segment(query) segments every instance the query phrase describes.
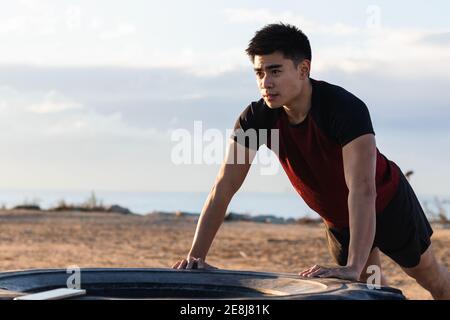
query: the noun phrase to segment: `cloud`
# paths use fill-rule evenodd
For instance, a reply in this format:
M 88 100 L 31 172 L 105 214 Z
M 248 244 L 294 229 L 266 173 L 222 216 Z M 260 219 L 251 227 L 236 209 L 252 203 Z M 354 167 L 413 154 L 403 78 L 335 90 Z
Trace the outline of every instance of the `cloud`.
M 300 27 L 308 36 L 312 44 L 313 54 L 313 71 L 323 72 L 335 69 L 349 73 L 366 72 L 382 69 L 393 76 L 420 76 L 424 74 L 447 75 L 450 68 L 450 43 L 450 30 L 439 30 L 385 27 L 381 24 L 374 27 L 368 25 L 364 27 L 357 27 L 340 22 L 328 24 L 319 23 L 288 11 L 274 12 L 267 9 L 252 10 L 248 9 L 226 9 L 225 15 L 229 22 L 242 24 L 251 23 L 265 24 L 281 22 L 290 23 Z M 333 36 L 339 37 L 338 42 Z
M 439 46 L 443 46 L 447 47 L 450 46 L 450 32 L 439 32 L 437 33 L 432 33 L 425 35 L 418 40 L 418 42 L 423 44 Z
M 157 130 L 150 126 L 143 128 L 131 125 L 124 120 L 121 112 L 116 110 L 101 113 L 93 108 L 68 98 L 64 94 L 54 91 L 43 93 L 30 92 L 18 90 L 10 86 L 1 86 L 0 91 L 0 110 L 3 114 L 0 118 L 0 125 L 4 131 L 0 140 L 9 141 L 8 144 L 19 142 L 33 143 L 32 141 L 43 141 L 47 143 L 56 140 L 82 141 L 87 138 L 98 139 L 133 139 L 150 141 L 168 137 L 168 133 L 163 130 Z
M 57 67 L 66 66 L 82 67 L 111 66 L 137 68 L 173 68 L 185 70 L 196 76 L 222 75 L 248 66 L 248 60 L 244 52 L 249 37 L 263 24 L 283 21 L 300 26 L 310 37 L 313 47 L 313 71 L 323 71 L 337 69 L 352 73 L 383 68 L 392 75 L 417 76 L 424 72 L 441 75 L 450 68 L 449 29 L 405 29 L 388 27 L 382 24 L 364 25 L 355 21 L 346 22 L 337 18 L 321 21 L 314 19 L 312 11 L 307 14 L 299 9 L 281 10 L 264 8 L 260 5 L 257 9 L 229 8 L 213 7 L 211 12 L 218 20 L 204 28 L 206 18 L 200 17 L 191 25 L 180 28 L 185 22 L 184 17 L 176 23 L 160 24 L 164 19 L 164 15 L 143 22 L 136 16 L 127 13 L 140 13 L 143 7 L 132 5 L 118 11 L 126 16 L 134 16 L 133 20 L 115 18 L 115 6 L 107 14 L 97 5 L 67 5 L 46 1 L 43 5 L 26 1 L 19 5 L 8 5 L 3 10 L 3 17 L 0 21 L 0 39 L 3 45 L 0 63 L 9 64 L 26 64 Z M 360 10 L 360 17 L 364 18 L 364 11 Z M 411 67 L 426 64 L 426 67 Z M 167 15 L 163 5 L 161 9 Z M 144 30 L 152 30 L 151 34 Z
M 327 69 L 333 68 L 333 64 L 339 68 L 350 73 L 357 71 L 368 71 L 381 70 L 390 76 L 407 78 L 414 77 L 421 77 L 426 73 L 427 75 L 442 76 L 448 77 L 448 72 L 446 72 L 450 67 L 450 47 L 437 49 L 432 45 L 418 41 L 420 39 L 426 36 L 430 32 L 419 30 L 381 29 L 376 32 L 366 31 L 365 35 L 357 45 L 347 42 L 347 44 L 331 46 L 327 48 L 322 48 L 318 54 L 321 59 L 316 59 L 323 63 L 322 68 Z
M 87 113 L 90 109 L 102 115 L 112 114 L 118 112 L 123 116 L 122 120 L 130 125 L 142 128 L 152 126 L 158 129 L 165 130 L 168 122 L 175 117 L 190 125 L 196 120 L 206 119 L 211 126 L 219 127 L 224 125 L 224 120 L 231 122 L 238 112 L 250 101 L 258 98 L 258 93 L 253 75 L 250 67 L 240 71 L 230 72 L 221 75 L 197 76 L 183 70 L 160 68 L 153 69 L 147 68 L 72 68 L 0 67 L 0 83 L 8 83 L 19 92 L 26 93 L 27 100 L 22 103 L 28 106 L 42 103 L 47 92 L 54 91 L 63 94 L 67 99 L 83 106 L 83 109 L 69 109 L 61 112 L 61 117 Z M 33 92 L 40 92 L 40 95 L 32 96 Z
M 262 9 L 254 10 L 241 8 L 237 9 L 230 8 L 224 10 L 225 18 L 231 23 L 252 23 L 265 24 L 282 22 L 285 23 L 289 23 L 297 26 L 301 26 L 301 29 L 306 33 L 319 33 L 338 36 L 348 36 L 357 34 L 361 31 L 358 28 L 339 22 L 327 25 L 317 23 L 301 15 L 294 14 L 290 11 L 286 11 L 275 13 L 273 11 L 266 9 Z
M 76 109 L 79 109 L 83 107 L 81 104 L 71 100 L 66 97 L 60 93 L 56 91 L 49 91 L 44 97 L 42 102 L 32 105 L 27 109 L 32 112 L 42 114 L 59 112 Z
M 61 16 L 55 13 L 55 8 L 43 2 L 39 2 L 40 6 L 24 3 L 15 4 L 2 8 L 7 14 L 7 18 L 0 20 L 0 35 L 27 37 L 30 35 L 37 36 L 47 36 L 56 34 L 57 30 L 57 25 L 62 21 Z
M 174 69 L 100 68 L 86 68 L 14 67 L 0 67 L 0 126 L 2 130 L 0 137 L 0 150 L 8 150 L 0 160 L 1 175 L 6 184 L 17 183 L 17 187 L 31 186 L 31 180 L 38 189 L 45 180 L 47 185 L 71 187 L 129 189 L 204 190 L 217 172 L 216 168 L 204 166 L 173 166 L 170 161 L 171 147 L 170 130 L 180 128 L 193 132 L 193 121 L 203 120 L 203 129 L 216 128 L 223 132 L 231 128 L 240 113 L 250 101 L 259 99 L 250 66 L 244 70 L 209 76 L 196 76 L 186 71 Z M 313 77 L 340 85 L 358 96 L 369 106 L 382 152 L 396 160 L 405 168 L 413 168 L 427 176 L 420 184 L 423 191 L 429 189 L 433 179 L 449 160 L 449 154 L 441 152 L 447 138 L 450 119 L 448 77 L 429 74 L 418 77 L 389 76 L 382 68 L 375 70 L 361 70 L 349 73 L 339 69 L 328 69 Z M 58 102 L 60 107 L 53 107 L 54 112 L 38 113 L 29 111 L 31 106 L 42 106 L 48 100 Z M 264 180 L 254 176 L 247 182 L 248 190 L 257 190 Z M 409 155 L 426 145 L 423 152 L 428 160 L 419 159 Z M 434 190 L 442 189 L 443 182 L 433 184 Z M 166 177 L 181 176 L 176 184 Z M 24 178 L 20 185 L 16 182 L 19 176 Z M 82 106 L 63 109 L 68 105 Z M 420 140 L 420 146 L 413 145 Z M 407 147 L 403 139 L 408 139 Z M 434 164 L 428 168 L 424 164 Z
M 100 36 L 101 39 L 111 40 L 123 37 L 130 36 L 136 34 L 137 30 L 135 26 L 133 24 L 127 23 L 119 23 L 115 28 L 115 29 L 111 31 L 103 32 Z
M 150 127 L 164 131 L 175 126 L 191 128 L 193 121 L 203 120 L 207 126 L 225 129 L 230 127 L 238 115 L 250 101 L 259 100 L 259 95 L 251 67 L 248 66 L 244 69 L 219 75 L 197 76 L 183 70 L 160 68 L 70 68 L 0 67 L 0 83 L 10 83 L 0 93 L 0 107 L 8 105 L 22 106 L 29 114 L 30 122 L 32 116 L 54 118 L 56 123 L 63 118 L 69 118 L 71 122 L 61 121 L 72 132 L 76 132 L 83 122 L 93 126 L 95 122 L 107 121 L 109 127 L 119 127 L 119 123 L 142 129 Z M 433 73 L 406 77 L 401 74 L 395 74 L 380 62 L 380 68 L 357 68 L 352 72 L 333 67 L 319 70 L 313 65 L 312 78 L 322 79 L 342 86 L 366 101 L 379 124 L 389 126 L 408 125 L 427 130 L 445 127 L 445 122 L 450 120 L 450 110 L 445 102 L 450 100 L 450 92 L 447 90 L 450 80 L 447 74 L 437 75 Z M 51 104 L 55 112 L 39 113 L 29 111 L 30 106 L 49 106 L 43 102 L 48 101 L 49 92 L 55 92 L 59 95 L 57 107 Z M 85 117 L 95 119 L 94 122 L 87 121 Z M 115 114 L 120 114 L 119 118 L 110 117 Z M 175 123 L 170 121 L 175 118 L 179 120 Z M 70 109 L 66 106 L 80 107 Z M 356 64 L 363 63 L 355 59 Z
M 99 190 L 144 190 L 165 188 L 170 191 L 169 179 L 163 179 L 173 173 L 169 170 L 171 141 L 169 131 L 152 127 L 155 123 L 150 114 L 139 114 L 146 126 L 141 126 L 131 123 L 123 117 L 123 113 L 127 113 L 127 108 L 122 106 L 119 110 L 98 110 L 85 101 L 81 101 L 75 98 L 68 99 L 64 91 L 54 92 L 18 89 L 10 85 L 1 85 L 0 90 L 0 127 L 2 131 L 0 138 L 0 150 L 4 151 L 0 161 L 0 187 L 25 189 L 36 188 Z M 52 100 L 57 96 L 59 101 L 64 101 L 66 107 L 69 100 L 71 105 L 83 105 L 83 108 L 61 109 L 62 104 L 58 104 L 58 112 L 35 113 L 30 111 L 30 106 L 41 105 L 50 96 Z

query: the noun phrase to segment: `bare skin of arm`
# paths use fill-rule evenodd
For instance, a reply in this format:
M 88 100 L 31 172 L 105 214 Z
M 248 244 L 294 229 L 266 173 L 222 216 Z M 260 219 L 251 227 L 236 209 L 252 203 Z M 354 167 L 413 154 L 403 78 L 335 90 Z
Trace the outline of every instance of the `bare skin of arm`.
M 213 186 L 204 205 L 198 221 L 196 230 L 191 248 L 186 258 L 176 262 L 172 267 L 176 269 L 209 268 L 215 268 L 205 262 L 206 257 L 212 243 L 224 219 L 228 205 L 236 192 L 238 191 L 246 177 L 257 151 L 246 148 L 232 140 L 229 146 L 228 152 L 222 164 Z
M 301 276 L 312 277 L 332 277 L 358 281 L 369 256 L 375 236 L 376 220 L 376 211 L 375 207 L 376 193 L 375 177 L 376 171 L 376 146 L 375 137 L 371 134 L 366 134 L 354 140 L 343 147 L 343 158 L 345 179 L 349 192 L 348 198 L 350 239 L 348 260 L 346 266 L 335 268 L 327 268 L 316 265 L 299 273 Z

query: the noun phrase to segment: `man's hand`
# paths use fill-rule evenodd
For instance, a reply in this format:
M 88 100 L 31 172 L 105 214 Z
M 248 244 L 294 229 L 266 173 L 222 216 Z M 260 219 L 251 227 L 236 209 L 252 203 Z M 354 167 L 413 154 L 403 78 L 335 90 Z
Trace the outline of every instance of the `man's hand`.
M 347 280 L 355 281 L 359 281 L 360 273 L 355 269 L 347 266 L 343 267 L 328 268 L 317 265 L 314 266 L 299 273 L 300 276 L 305 277 L 333 278 L 337 278 Z
M 217 269 L 217 268 L 205 262 L 202 258 L 189 257 L 186 259 L 182 259 L 176 262 L 172 267 L 174 269 L 184 269 L 188 270 L 195 269 L 206 269 L 204 270 L 211 269 Z

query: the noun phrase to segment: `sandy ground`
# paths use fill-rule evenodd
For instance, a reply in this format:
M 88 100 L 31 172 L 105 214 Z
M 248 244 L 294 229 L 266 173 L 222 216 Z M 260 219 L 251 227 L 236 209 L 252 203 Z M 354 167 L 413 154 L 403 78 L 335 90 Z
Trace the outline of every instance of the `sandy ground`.
M 82 267 L 169 267 L 178 259 L 186 255 L 190 247 L 196 224 L 195 217 L 155 214 L 144 216 L 102 213 L 47 212 L 35 211 L 0 211 L 0 271 L 34 268 L 65 268 L 71 265 Z M 315 264 L 334 265 L 327 250 L 323 225 L 279 225 L 241 221 L 239 222 L 224 222 L 211 248 L 207 261 L 211 264 L 224 269 L 263 271 L 296 273 Z M 384 272 L 391 286 L 401 289 L 409 299 L 431 299 L 430 295 L 388 258 L 383 255 L 382 260 Z M 450 230 L 436 227 L 433 237 L 433 246 L 438 258 L 450 269 Z

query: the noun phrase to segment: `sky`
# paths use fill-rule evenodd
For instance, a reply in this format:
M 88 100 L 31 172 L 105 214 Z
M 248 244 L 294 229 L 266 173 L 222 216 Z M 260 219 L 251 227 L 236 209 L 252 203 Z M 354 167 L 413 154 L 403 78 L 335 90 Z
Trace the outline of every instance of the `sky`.
M 232 128 L 238 116 L 249 103 L 260 99 L 250 62 L 244 51 L 253 34 L 266 24 L 280 21 L 298 26 L 309 36 L 313 52 L 311 77 L 339 85 L 358 96 L 369 106 L 379 150 L 405 170 L 415 170 L 411 182 L 419 194 L 450 195 L 450 43 L 450 4 L 446 1 L 294 1 L 112 1 L 0 0 L 0 176 L 0 189 L 11 190 L 205 191 L 209 191 L 215 179 L 221 158 L 217 154 L 213 163 L 178 164 L 173 160 L 174 132 L 192 133 L 192 145 L 201 140 L 205 147 L 212 139 L 203 133 L 214 128 L 217 137 L 221 133 L 226 147 L 226 130 Z M 274 174 L 264 174 L 263 162 L 253 166 L 241 190 L 263 192 L 294 192 L 281 168 Z M 203 132 L 195 137 L 195 123 L 200 121 Z

